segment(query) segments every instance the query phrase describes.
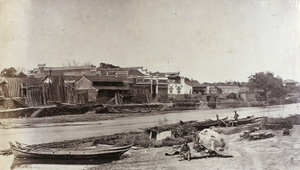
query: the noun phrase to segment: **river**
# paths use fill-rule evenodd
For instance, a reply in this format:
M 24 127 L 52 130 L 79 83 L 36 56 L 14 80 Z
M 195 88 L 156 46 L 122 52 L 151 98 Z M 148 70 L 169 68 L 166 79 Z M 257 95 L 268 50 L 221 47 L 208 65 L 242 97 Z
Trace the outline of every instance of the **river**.
M 108 135 L 123 132 L 136 131 L 145 128 L 159 125 L 172 124 L 180 121 L 186 121 L 195 120 L 202 121 L 206 119 L 216 119 L 216 113 L 222 118 L 227 116 L 232 117 L 235 109 L 241 117 L 238 118 L 248 117 L 246 116 L 253 115 L 256 117 L 264 116 L 275 117 L 286 117 L 292 114 L 299 114 L 299 104 L 290 104 L 288 105 L 282 105 L 263 107 L 250 107 L 207 110 L 193 110 L 156 115 L 143 116 L 139 117 L 124 117 L 113 120 L 97 121 L 85 123 L 81 125 L 77 123 L 59 124 L 39 124 L 34 128 L 0 129 L 0 134 L 1 138 L 0 143 L 0 150 L 9 148 L 8 141 L 16 141 L 31 144 L 50 142 L 83 138 L 97 136 Z M 13 156 L 5 156 L 7 157 L 0 156 L 0 165 L 11 165 L 13 160 Z M 53 169 L 60 168 L 55 165 Z M 78 166 L 80 170 L 82 165 L 78 165 Z M 47 166 L 43 164 L 39 166 Z M 71 169 L 76 168 L 71 166 Z

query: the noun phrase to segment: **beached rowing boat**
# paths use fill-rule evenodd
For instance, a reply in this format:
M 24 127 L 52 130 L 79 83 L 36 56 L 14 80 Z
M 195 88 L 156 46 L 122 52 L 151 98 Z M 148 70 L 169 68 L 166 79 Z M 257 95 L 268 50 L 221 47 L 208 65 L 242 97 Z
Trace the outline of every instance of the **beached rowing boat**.
M 252 123 L 258 118 L 256 118 L 253 116 L 247 116 L 246 118 L 242 118 L 237 120 L 238 121 L 234 120 L 226 120 L 226 122 L 229 126 L 234 124 L 237 125 L 242 125 L 250 123 Z
M 249 116 L 245 118 L 238 119 L 238 125 L 246 124 L 254 122 L 255 119 L 257 119 L 253 117 L 255 116 Z
M 118 147 L 109 145 L 99 145 L 101 146 L 96 146 L 80 148 L 72 148 L 73 150 L 84 151 L 88 150 L 89 151 L 95 151 L 102 150 L 100 151 L 116 150 L 120 150 L 125 149 L 133 145 L 122 146 Z M 53 151 L 66 150 L 70 150 L 70 148 L 51 148 L 43 147 L 39 146 L 29 145 L 16 141 L 15 144 L 15 146 L 21 149 L 30 150 L 49 150 Z
M 227 117 L 224 118 L 219 120 L 207 120 L 209 121 L 198 122 L 191 125 L 195 127 L 199 130 L 200 130 L 211 127 L 212 126 L 219 126 L 223 125 L 224 127 L 225 123 L 224 125 L 225 121 L 229 118 Z
M 78 148 L 74 149 L 66 148 L 59 149 L 47 148 L 35 148 L 20 143 L 14 144 L 10 142 L 10 146 L 14 156 L 19 158 L 21 157 L 25 158 L 46 159 L 69 159 L 73 160 L 73 159 L 77 160 L 96 159 L 115 159 L 119 158 L 119 157 L 130 149 L 132 145 L 125 146 L 121 147 L 101 148 Z

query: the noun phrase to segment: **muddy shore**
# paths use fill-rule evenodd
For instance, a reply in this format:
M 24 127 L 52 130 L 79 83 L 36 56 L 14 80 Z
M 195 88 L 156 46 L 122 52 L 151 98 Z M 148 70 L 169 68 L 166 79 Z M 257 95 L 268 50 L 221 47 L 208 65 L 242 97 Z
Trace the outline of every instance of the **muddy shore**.
M 229 147 L 226 153 L 232 155 L 233 157 L 226 158 L 218 157 L 211 157 L 205 158 L 201 157 L 204 153 L 199 153 L 192 150 L 192 159 L 189 161 L 185 160 L 181 161 L 179 155 L 166 156 L 165 153 L 170 153 L 174 151 L 172 147 L 162 147 L 156 148 L 150 147 L 146 148 L 140 147 L 134 147 L 127 152 L 118 160 L 96 165 L 85 165 L 84 169 L 142 169 L 173 169 L 227 169 L 288 169 L 295 170 L 300 168 L 300 153 L 298 152 L 300 148 L 300 126 L 295 124 L 289 136 L 282 136 L 282 130 L 276 130 L 272 131 L 276 136 L 267 139 L 255 140 L 240 139 L 240 132 L 245 128 L 239 127 L 237 130 L 235 127 L 225 128 L 217 128 L 216 131 L 222 131 L 222 136 Z M 19 168 L 25 168 L 29 165 L 18 165 Z M 190 148 L 192 148 L 192 143 L 189 143 Z M 223 133 L 230 133 L 227 135 Z
M 59 123 L 78 122 L 87 122 L 96 121 L 107 120 L 111 120 L 122 117 L 135 117 L 149 115 L 168 114 L 166 113 L 172 112 L 170 111 L 154 111 L 147 113 L 102 113 L 96 114 L 95 111 L 91 111 L 83 114 L 71 115 L 63 115 L 44 117 L 30 117 L 14 118 L 0 119 L 0 129 L 3 128 L 7 129 L 8 128 L 22 128 L 31 127 L 35 125 L 35 124 L 46 123 Z M 172 111 L 174 113 L 175 112 L 181 112 L 179 111 Z
M 295 126 L 291 131 L 291 136 L 282 136 L 282 131 L 274 131 L 276 135 L 272 138 L 260 140 L 239 140 L 239 134 L 224 135 L 225 140 L 229 146 L 228 152 L 234 156 L 230 158 L 210 157 L 212 158 L 196 158 L 201 155 L 192 151 L 192 157 L 191 161 L 180 161 L 180 157 L 178 155 L 170 156 L 165 156 L 165 153 L 170 151 L 172 147 L 152 148 L 147 148 L 136 150 L 131 150 L 125 154 L 122 160 L 115 161 L 112 163 L 89 167 L 86 169 L 171 169 L 237 169 L 290 169 L 295 170 L 300 168 L 300 161 L 299 159 L 300 155 L 299 151 L 300 147 L 299 137 L 300 133 L 300 126 Z
M 282 136 L 282 130 L 274 130 L 275 137 L 261 140 L 240 140 L 239 136 L 239 132 L 243 131 L 243 127 L 220 128 L 219 130 L 223 135 L 226 142 L 229 146 L 229 152 L 234 156 L 231 158 L 222 158 L 216 157 L 199 159 L 200 154 L 192 152 L 193 156 L 191 161 L 179 161 L 180 159 L 178 155 L 170 156 L 165 156 L 165 152 L 170 152 L 171 147 L 161 147 L 157 148 L 149 147 L 135 147 L 126 153 L 124 155 L 120 160 L 113 161 L 112 163 L 106 163 L 99 165 L 87 165 L 85 169 L 300 169 L 300 156 L 298 152 L 300 148 L 300 129 L 299 125 L 294 125 L 290 136 Z M 88 122 L 94 120 L 104 120 L 115 119 L 119 117 L 127 117 L 142 116 L 146 114 L 163 114 L 162 112 L 140 113 L 132 113 L 96 114 L 93 112 L 89 112 L 81 115 L 67 115 L 38 118 L 30 118 L 2 119 L 0 121 L 1 128 L 10 128 L 21 127 L 24 125 L 32 125 L 46 122 L 50 123 L 71 122 Z M 74 147 L 79 146 L 75 143 L 91 143 L 95 141 L 93 137 L 88 139 L 81 139 L 69 141 L 58 142 L 57 144 L 65 143 L 66 144 L 74 144 Z

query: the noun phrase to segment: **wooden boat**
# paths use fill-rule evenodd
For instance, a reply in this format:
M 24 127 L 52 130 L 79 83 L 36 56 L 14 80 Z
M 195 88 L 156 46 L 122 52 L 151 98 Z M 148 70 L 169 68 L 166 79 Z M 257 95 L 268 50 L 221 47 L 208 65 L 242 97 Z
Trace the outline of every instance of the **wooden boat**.
M 28 158 L 14 158 L 11 167 L 11 169 L 21 169 L 25 167 L 27 166 L 25 165 L 40 165 L 38 164 L 45 165 L 64 165 L 65 169 L 68 169 L 68 166 L 65 165 L 73 166 L 76 165 L 97 165 L 109 163 L 111 163 L 116 159 L 86 159 L 82 160 L 60 159 L 40 159 L 30 158 L 26 157 Z
M 191 125 L 195 127 L 199 130 L 211 127 L 212 126 L 224 126 L 226 121 L 229 118 L 227 117 L 224 118 L 219 120 L 211 120 L 195 123 Z
M 228 120 L 225 122 L 229 125 L 235 124 L 240 125 L 246 124 L 254 122 L 254 120 L 255 120 L 257 119 L 253 117 L 255 116 L 248 116 L 245 118 L 238 119 L 238 121 L 232 120 Z
M 255 120 L 254 116 L 248 116 L 245 118 L 238 119 L 238 125 L 246 124 L 251 123 Z
M 64 159 L 77 160 L 98 159 L 118 159 L 119 157 L 130 149 L 132 145 L 125 146 L 121 147 L 101 148 L 79 148 L 75 149 L 65 148 L 61 149 L 45 148 L 34 148 L 29 146 L 31 145 L 25 145 L 20 143 L 16 144 L 14 144 L 10 142 L 10 146 L 13 153 L 15 157 L 22 158 L 47 159 Z
M 37 146 L 29 145 L 15 141 L 15 146 L 21 149 L 26 150 L 49 150 L 53 151 L 66 150 L 70 150 L 70 148 L 49 148 L 41 147 Z M 128 148 L 129 146 L 131 147 L 132 145 L 116 147 L 112 147 L 109 145 L 104 145 L 103 147 L 99 147 L 93 146 L 95 147 L 76 148 L 72 150 L 83 151 L 95 151 L 99 150 L 103 151 L 112 150 L 120 150 Z

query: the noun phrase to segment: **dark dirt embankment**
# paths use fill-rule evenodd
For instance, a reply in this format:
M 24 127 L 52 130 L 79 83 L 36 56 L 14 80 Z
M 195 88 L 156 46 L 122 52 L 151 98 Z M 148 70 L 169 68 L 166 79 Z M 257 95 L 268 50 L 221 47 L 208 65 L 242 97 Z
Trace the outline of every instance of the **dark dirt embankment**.
M 18 118 L 23 117 L 30 117 L 34 112 L 38 110 L 38 108 L 23 108 L 25 109 L 20 109 L 8 110 L 4 110 L 0 112 L 0 119 Z
M 144 113 L 157 112 L 161 111 L 164 107 L 168 107 L 169 106 L 164 106 L 164 104 L 156 103 L 158 104 L 139 104 L 117 105 L 108 105 L 104 107 L 102 104 L 79 105 L 63 104 L 60 103 L 56 105 L 38 107 L 30 108 L 22 108 L 18 109 L 4 110 L 0 111 L 0 119 L 19 118 L 38 117 L 36 118 L 45 117 L 57 116 L 68 115 L 81 115 L 88 112 L 95 111 L 95 113 L 99 114 L 112 113 Z
M 89 111 L 94 110 L 95 110 L 95 107 L 89 106 L 48 106 L 50 107 L 31 108 L 27 108 L 8 110 L 4 110 L 0 112 L 0 119 L 19 118 L 25 118 L 33 116 L 34 117 L 45 117 L 61 115 L 72 115 L 83 114 Z
M 87 112 L 95 109 L 94 107 L 88 106 L 59 106 L 61 107 L 44 108 L 43 108 L 41 112 L 34 117 L 36 117 L 56 116 L 59 115 L 68 115 L 83 114 Z

